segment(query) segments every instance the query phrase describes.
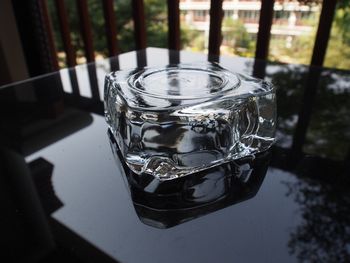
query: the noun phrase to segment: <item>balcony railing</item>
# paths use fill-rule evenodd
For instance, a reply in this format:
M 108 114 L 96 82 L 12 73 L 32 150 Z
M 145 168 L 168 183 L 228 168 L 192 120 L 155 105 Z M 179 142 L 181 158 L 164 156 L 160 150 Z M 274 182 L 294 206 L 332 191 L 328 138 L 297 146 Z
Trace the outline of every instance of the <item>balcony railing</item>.
M 96 66 L 93 62 L 86 65 L 91 93 L 91 98 L 80 94 L 76 71 L 80 68 L 75 66 L 76 62 L 76 56 L 71 39 L 67 13 L 64 0 L 55 0 L 63 46 L 66 53 L 66 60 L 69 67 L 68 71 L 72 89 L 72 93 L 62 95 L 61 79 L 57 79 L 57 83 L 48 82 L 46 86 L 35 87 L 39 102 L 46 109 L 48 115 L 58 116 L 63 99 L 76 102 L 83 108 L 88 107 L 94 112 L 103 113 L 103 102 L 100 96 L 98 80 L 96 73 Z M 28 33 L 28 27 L 39 31 L 40 35 L 38 38 L 42 54 L 38 53 L 33 56 L 30 52 L 36 51 L 27 47 L 28 53 L 34 57 L 34 66 L 41 65 L 43 61 L 51 65 L 44 69 L 53 71 L 58 69 L 57 56 L 53 39 L 53 33 L 49 21 L 48 11 L 44 0 L 31 0 L 35 5 L 35 14 L 39 22 L 34 23 L 30 20 L 26 20 L 30 25 L 20 24 L 27 27 L 27 31 L 19 29 L 20 33 Z M 310 67 L 309 73 L 306 79 L 306 86 L 302 101 L 297 124 L 293 139 L 292 152 L 296 158 L 302 152 L 302 146 L 306 139 L 307 128 L 310 122 L 312 110 L 317 91 L 317 83 L 321 73 L 319 67 Z M 274 0 L 262 0 L 257 37 L 256 49 L 252 75 L 264 79 L 274 11 Z M 316 66 L 322 66 L 326 51 L 336 6 L 336 0 L 324 0 L 321 13 L 311 60 L 310 64 Z M 208 60 L 219 60 L 222 37 L 223 0 L 210 0 L 210 26 L 208 44 Z M 80 25 L 80 30 L 83 37 L 84 51 L 88 62 L 94 61 L 94 47 L 90 17 L 87 0 L 76 0 Z M 179 0 L 168 0 L 168 48 L 176 51 L 181 49 L 180 32 L 180 23 Z M 114 4 L 113 0 L 102 0 L 108 50 L 111 57 L 117 55 L 119 51 L 116 38 L 117 30 L 115 23 Z M 134 28 L 134 40 L 137 51 L 147 48 L 147 37 L 145 25 L 145 14 L 143 0 L 132 0 Z M 147 64 L 146 56 L 144 51 L 139 51 L 137 55 L 137 66 L 141 67 Z M 19 11 L 16 15 L 27 15 L 20 7 L 28 1 L 13 0 Z M 176 63 L 180 60 L 177 52 L 169 52 L 170 63 Z M 110 58 L 111 70 L 118 69 L 119 62 L 118 57 Z M 36 36 L 29 31 L 29 39 Z M 11 101 L 6 99 L 2 101 Z
M 310 63 L 311 65 L 322 66 L 326 52 L 337 1 L 335 0 L 324 0 L 322 6 L 317 33 Z M 271 28 L 274 17 L 274 0 L 261 0 L 261 6 L 259 22 L 256 44 L 255 58 L 265 60 L 267 59 L 271 32 Z M 218 59 L 222 40 L 222 22 L 224 14 L 223 9 L 223 0 L 210 0 L 210 23 L 208 44 L 208 59 Z M 60 33 L 62 40 L 64 50 L 66 54 L 66 64 L 71 67 L 76 65 L 76 57 L 71 38 L 67 11 L 64 0 L 54 0 L 59 23 Z M 89 10 L 87 0 L 76 0 L 76 4 L 80 23 L 80 29 L 83 41 L 85 56 L 88 62 L 92 62 L 95 60 L 94 53 L 94 47 Z M 109 56 L 113 56 L 117 55 L 119 51 L 116 37 L 117 33 L 115 15 L 113 5 L 115 4 L 113 0 L 102 0 L 103 11 L 105 22 L 105 32 L 108 46 Z M 144 5 L 143 0 L 132 0 L 132 14 L 134 25 L 134 36 L 135 46 L 138 51 L 147 47 L 147 40 Z M 168 49 L 180 50 L 181 46 L 180 35 L 180 23 L 179 0 L 167 0 L 168 10 Z M 48 11 L 45 1 L 41 0 L 37 0 L 43 22 L 47 25 L 43 26 L 48 44 L 49 56 L 54 66 L 53 69 L 58 69 L 57 58 L 57 53 L 55 49 L 53 38 L 53 33 L 49 21 Z

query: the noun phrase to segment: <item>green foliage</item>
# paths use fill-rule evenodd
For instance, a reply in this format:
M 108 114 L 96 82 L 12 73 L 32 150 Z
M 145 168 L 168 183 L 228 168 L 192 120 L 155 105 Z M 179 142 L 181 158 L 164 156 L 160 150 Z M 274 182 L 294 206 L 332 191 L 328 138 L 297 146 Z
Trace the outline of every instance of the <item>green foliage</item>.
M 160 0 L 144 0 L 145 13 L 147 36 L 147 46 L 160 47 L 168 47 L 167 6 L 167 2 Z M 132 16 L 132 4 L 131 0 L 115 0 L 114 5 L 117 29 L 117 39 L 120 52 L 127 52 L 135 49 L 134 26 Z M 103 14 L 102 0 L 88 0 L 88 6 L 93 37 L 94 48 L 97 53 L 108 56 L 106 33 L 105 32 L 105 22 Z M 84 46 L 80 32 L 80 26 L 79 17 L 77 11 L 76 1 L 70 1 L 66 0 L 65 5 L 67 9 L 69 24 L 71 32 L 72 43 L 80 57 L 84 55 Z M 58 51 L 63 51 L 63 48 L 56 9 L 53 0 L 48 0 L 48 6 L 53 26 L 54 35 L 56 46 Z M 181 43 L 185 46 L 189 41 L 198 37 L 198 33 L 183 26 L 181 29 Z
M 350 6 L 343 4 L 347 1 L 340 1 L 337 8 L 331 32 L 324 64 L 326 67 L 346 69 L 350 69 Z M 291 47 L 287 47 L 285 39 L 279 39 L 271 38 L 270 45 L 269 60 L 285 62 L 289 63 L 308 64 L 310 63 L 316 35 L 317 25 L 317 20 L 309 21 L 309 25 L 313 27 L 313 31 L 309 34 L 295 37 L 292 41 Z
M 102 1 L 94 0 L 88 0 L 88 5 L 93 35 L 94 46 L 95 50 L 105 55 L 105 56 L 108 54 L 107 43 L 105 27 L 105 22 L 103 14 L 103 10 Z M 69 2 L 73 2 L 75 1 L 71 1 Z
M 107 53 L 107 45 L 103 43 L 106 41 L 104 25 L 103 12 L 101 1 L 95 0 L 89 0 L 88 2 L 89 10 L 90 16 L 91 25 L 93 34 L 95 50 L 101 52 L 105 54 Z M 77 6 L 76 1 L 70 1 L 66 0 L 65 5 L 67 10 L 69 25 L 71 32 L 70 32 L 72 43 L 80 57 L 83 53 L 84 46 L 81 34 L 80 33 L 80 24 L 79 17 L 77 11 Z M 58 51 L 63 51 L 63 46 L 61 38 L 60 31 L 56 9 L 55 5 L 53 0 L 48 0 L 48 7 L 52 22 L 55 40 L 56 47 Z
M 255 42 L 252 37 L 247 31 L 242 21 L 238 19 L 234 19 L 230 17 L 224 19 L 222 28 L 223 36 L 228 45 L 233 48 L 233 52 L 238 55 L 243 56 L 253 56 L 255 49 Z
M 190 45 L 191 42 L 193 41 L 197 41 L 196 47 L 198 45 L 200 48 L 200 50 L 204 50 L 205 46 L 205 42 L 204 35 L 199 32 L 199 31 L 191 29 L 188 25 L 184 24 L 181 24 L 181 43 L 183 47 Z
M 344 44 L 350 45 L 350 6 L 345 6 L 347 7 L 339 8 L 339 9 L 336 14 L 334 22 L 336 26 L 339 30 Z
M 331 36 L 328 45 L 327 53 L 325 59 L 325 66 L 335 68 L 350 69 L 350 15 L 350 1 L 346 0 L 338 2 L 338 7 L 335 16 L 332 27 Z
M 166 1 L 152 0 L 144 0 L 146 20 L 147 36 L 147 42 L 148 46 L 157 47 L 162 47 L 164 48 L 168 46 L 168 37 L 167 14 L 167 6 Z
M 118 45 L 121 53 L 136 49 L 135 48 L 134 32 L 134 28 L 132 18 L 131 0 L 117 0 L 114 4 L 116 10 L 115 11 L 116 17 L 117 31 L 118 35 L 117 37 L 118 41 Z
M 339 0 L 330 38 L 325 61 L 325 66 L 350 69 L 350 0 Z M 317 28 L 317 22 L 315 18 L 306 23 L 315 29 L 309 35 L 296 37 L 292 40 L 292 44 L 290 48 L 286 47 L 285 40 L 272 38 L 270 44 L 270 54 L 269 59 L 279 61 L 295 63 L 309 64 L 314 43 L 315 36 Z M 147 38 L 147 46 L 168 47 L 167 5 L 166 1 L 156 0 L 144 0 L 146 22 Z M 231 18 L 226 18 L 223 22 L 223 34 L 228 51 L 241 56 L 254 56 L 256 42 L 253 36 L 248 33 L 243 23 L 239 20 L 235 20 Z M 121 52 L 126 52 L 135 49 L 134 27 L 132 16 L 132 5 L 131 0 L 115 0 L 114 2 L 117 30 L 118 45 Z M 94 48 L 97 53 L 107 56 L 107 42 L 104 25 L 105 25 L 101 0 L 88 0 L 88 5 L 93 36 Z M 65 0 L 71 32 L 72 42 L 77 52 L 78 57 L 84 56 L 84 46 L 80 32 L 80 28 L 79 17 L 77 12 L 76 1 L 71 1 Z M 181 42 L 183 47 L 190 46 L 193 50 L 200 51 L 204 51 L 206 41 L 204 33 L 191 28 L 182 22 L 181 27 Z M 48 0 L 48 5 L 53 27 L 56 44 L 58 51 L 63 51 L 63 47 L 59 27 L 56 9 L 53 0 Z M 299 2 L 305 3 L 311 5 L 319 4 L 320 0 L 299 0 Z
M 240 47 L 244 48 L 248 48 L 250 40 L 249 34 L 248 33 L 242 21 L 241 21 L 237 19 L 230 18 L 226 18 L 223 22 L 223 31 L 227 40 L 232 42 L 232 46 Z
M 349 39 L 344 39 L 344 33 L 335 23 L 332 30 L 325 59 L 324 65 L 327 67 L 336 68 L 346 69 L 350 69 L 350 46 Z
M 303 36 L 298 36 L 292 40 L 291 47 L 287 47 L 285 39 L 272 38 L 270 42 L 269 60 L 274 61 L 280 61 L 290 63 L 305 64 L 309 64 L 311 58 L 315 36 L 315 32 L 309 35 Z
M 183 48 L 191 49 L 193 51 L 202 52 L 206 49 L 205 44 L 206 41 L 204 32 L 191 28 L 190 26 L 185 23 L 181 23 L 181 43 Z

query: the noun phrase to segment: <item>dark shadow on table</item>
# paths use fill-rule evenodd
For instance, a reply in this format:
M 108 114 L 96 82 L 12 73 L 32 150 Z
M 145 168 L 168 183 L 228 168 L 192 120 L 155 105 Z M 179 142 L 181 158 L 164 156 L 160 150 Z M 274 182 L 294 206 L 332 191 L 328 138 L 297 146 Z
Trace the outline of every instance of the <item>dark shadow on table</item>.
M 277 86 L 278 112 L 277 144 L 272 151 L 271 166 L 289 171 L 296 175 L 298 180 L 294 183 L 286 183 L 288 190 L 287 196 L 291 196 L 299 206 L 298 212 L 301 216 L 301 223 L 291 231 L 288 245 L 290 253 L 296 255 L 299 262 L 350 262 L 350 197 L 349 193 L 350 185 L 350 153 L 349 149 L 350 133 L 350 106 L 349 80 L 348 73 L 342 71 L 292 65 L 280 65 L 277 70 L 266 73 Z
M 137 175 L 131 171 L 123 160 L 119 149 L 112 134 L 108 131 L 111 147 L 117 163 L 122 169 L 122 175 L 125 179 L 126 185 L 130 191 L 135 211 L 142 222 L 148 225 L 159 228 L 167 228 L 172 227 L 205 215 L 252 198 L 256 195 L 265 177 L 269 161 L 270 152 L 265 152 L 252 157 L 248 157 L 208 169 L 204 171 L 182 177 L 175 180 L 161 181 L 148 174 Z
M 350 262 L 350 256 L 349 246 L 350 242 L 350 186 L 350 170 L 347 162 L 341 161 L 336 161 L 324 158 L 316 157 L 307 157 L 297 166 L 295 171 L 299 180 L 294 183 L 285 183 L 289 190 L 287 195 L 293 197 L 295 202 L 299 204 L 299 212 L 302 218 L 301 223 L 291 232 L 288 244 L 290 253 L 295 254 L 300 262 Z
M 71 262 L 75 263 L 90 262 L 118 262 L 106 254 L 54 219 L 50 215 L 59 209 L 64 205 L 56 195 L 53 187 L 52 180 L 54 165 L 47 160 L 40 158 L 34 160 L 27 164 L 22 156 L 14 151 L 7 148 L 0 147 L 0 205 L 1 209 L 0 224 L 0 243 L 1 247 L 0 262 L 35 262 L 46 263 Z
M 0 89 L 0 145 L 5 145 L 25 155 L 31 154 L 81 129 L 90 125 L 93 120 L 91 113 L 79 105 L 68 105 L 68 103 L 62 104 L 65 99 L 64 91 L 58 92 L 62 87 L 59 74 L 55 73 L 35 79 L 31 81 L 20 83 Z M 48 94 L 53 90 L 58 91 L 53 94 Z

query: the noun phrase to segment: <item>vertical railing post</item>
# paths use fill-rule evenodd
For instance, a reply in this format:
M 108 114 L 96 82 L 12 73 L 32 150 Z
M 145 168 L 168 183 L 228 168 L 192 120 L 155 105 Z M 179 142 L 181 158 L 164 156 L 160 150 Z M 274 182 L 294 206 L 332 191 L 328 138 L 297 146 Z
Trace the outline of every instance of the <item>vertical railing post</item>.
M 274 0 L 262 0 L 261 7 L 259 23 L 259 27 L 257 35 L 257 40 L 256 47 L 255 58 L 260 59 L 266 60 L 268 55 L 269 46 L 271 31 L 273 16 Z
M 222 39 L 221 28 L 222 20 L 223 16 L 223 12 L 222 8 L 223 0 L 211 0 L 210 11 L 210 24 L 209 35 L 208 56 L 208 60 L 211 60 L 218 61 L 220 53 L 220 48 Z
M 298 120 L 293 136 L 293 141 L 291 149 L 290 160 L 292 164 L 296 162 L 301 155 L 303 151 L 303 147 L 305 143 L 306 139 L 307 132 L 310 122 L 311 118 L 318 87 L 320 80 L 321 72 L 322 74 L 321 68 L 315 67 L 310 67 L 307 77 L 305 86 L 304 87 L 304 92 L 303 96 L 300 110 L 298 116 Z
M 95 60 L 94 53 L 93 41 L 90 20 L 88 12 L 87 0 L 77 0 L 77 7 L 80 23 L 80 27 L 83 40 L 84 43 L 85 55 L 88 62 L 92 62 Z
M 119 62 L 118 57 L 115 57 L 119 52 L 117 41 L 117 32 L 115 14 L 114 9 L 113 0 L 104 0 L 102 1 L 103 5 L 104 14 L 105 22 L 105 26 L 107 42 L 110 59 L 109 59 L 112 72 L 119 69 Z
M 259 27 L 257 35 L 256 49 L 255 54 L 255 60 L 253 68 L 253 76 L 261 78 L 265 78 L 266 62 L 268 55 L 271 32 L 273 18 L 274 6 L 274 0 L 262 0 L 261 7 L 259 23 Z
M 79 96 L 80 94 L 78 82 L 75 70 L 73 67 L 76 66 L 76 54 L 74 48 L 72 44 L 69 25 L 68 18 L 68 16 L 64 0 L 55 0 L 55 3 L 58 16 L 58 19 L 60 27 L 60 31 L 64 49 L 66 54 L 66 62 L 68 66 L 68 67 L 72 67 L 68 70 L 70 78 L 72 89 L 72 91 L 75 96 Z
M 136 50 L 145 49 L 146 47 L 146 27 L 145 22 L 144 5 L 143 0 L 132 0 L 132 10 L 134 25 L 134 34 L 135 38 Z
M 176 50 L 180 50 L 180 19 L 179 4 L 179 0 L 169 0 L 167 1 L 168 5 L 168 45 L 169 49 Z
M 322 9 L 314 46 L 312 58 L 306 85 L 305 88 L 302 106 L 298 116 L 298 122 L 294 133 L 291 154 L 291 161 L 295 161 L 302 153 L 304 144 L 306 140 L 307 132 L 310 122 L 313 108 L 321 74 L 322 72 L 320 66 L 322 67 L 330 35 L 331 28 L 336 7 L 336 0 L 324 0 L 323 2 Z
M 74 67 L 76 64 L 76 56 L 75 51 L 73 47 L 70 34 L 70 30 L 68 20 L 68 16 L 64 2 L 64 0 L 55 0 L 55 3 L 58 16 L 58 20 L 60 27 L 60 31 L 62 39 L 63 45 L 66 55 L 66 62 L 69 67 Z
M 319 23 L 314 45 L 313 52 L 310 64 L 316 66 L 322 66 L 324 61 L 325 56 L 330 35 L 331 29 L 332 24 L 335 12 L 337 0 L 323 0 L 322 8 L 320 16 Z
M 169 63 L 172 64 L 176 64 L 180 62 L 180 54 L 179 50 L 181 49 L 180 30 L 180 19 L 179 0 L 168 0 L 168 46 L 170 50 L 169 51 Z
M 45 28 L 46 28 L 46 32 L 48 40 L 48 45 L 49 53 L 51 56 L 52 63 L 55 71 L 59 69 L 57 54 L 57 52 L 53 36 L 53 32 L 51 22 L 49 18 L 47 4 L 45 3 L 47 2 L 42 0 L 38 2 L 42 13 L 42 16 Z
M 83 38 L 85 51 L 85 55 L 88 62 L 94 62 L 95 60 L 92 34 L 91 25 L 90 19 L 88 11 L 87 0 L 77 0 L 77 7 L 79 16 L 81 32 Z M 89 77 L 92 97 L 93 101 L 100 102 L 100 96 L 99 92 L 97 76 L 96 71 L 96 67 L 94 63 L 89 63 L 87 66 Z
M 102 1 L 103 5 L 103 8 L 105 21 L 105 25 L 106 35 L 109 53 L 109 56 L 116 56 L 118 53 L 118 49 L 116 37 L 117 35 L 116 23 L 114 11 L 113 0 L 104 0 Z

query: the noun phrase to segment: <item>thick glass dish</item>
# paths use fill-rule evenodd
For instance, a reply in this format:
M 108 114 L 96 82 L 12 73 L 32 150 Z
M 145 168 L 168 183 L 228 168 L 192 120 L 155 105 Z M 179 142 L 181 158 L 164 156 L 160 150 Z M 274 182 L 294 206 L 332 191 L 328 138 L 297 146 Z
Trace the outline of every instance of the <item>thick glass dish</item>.
M 146 173 L 152 175 L 161 180 L 168 180 L 194 173 L 236 159 L 267 150 L 274 142 L 276 119 L 275 91 L 272 85 L 265 81 L 230 72 L 224 69 L 217 64 L 206 63 L 204 64 L 181 64 L 160 68 L 145 68 L 112 72 L 105 78 L 105 116 L 110 129 L 115 138 L 125 162 L 131 170 L 138 174 Z

